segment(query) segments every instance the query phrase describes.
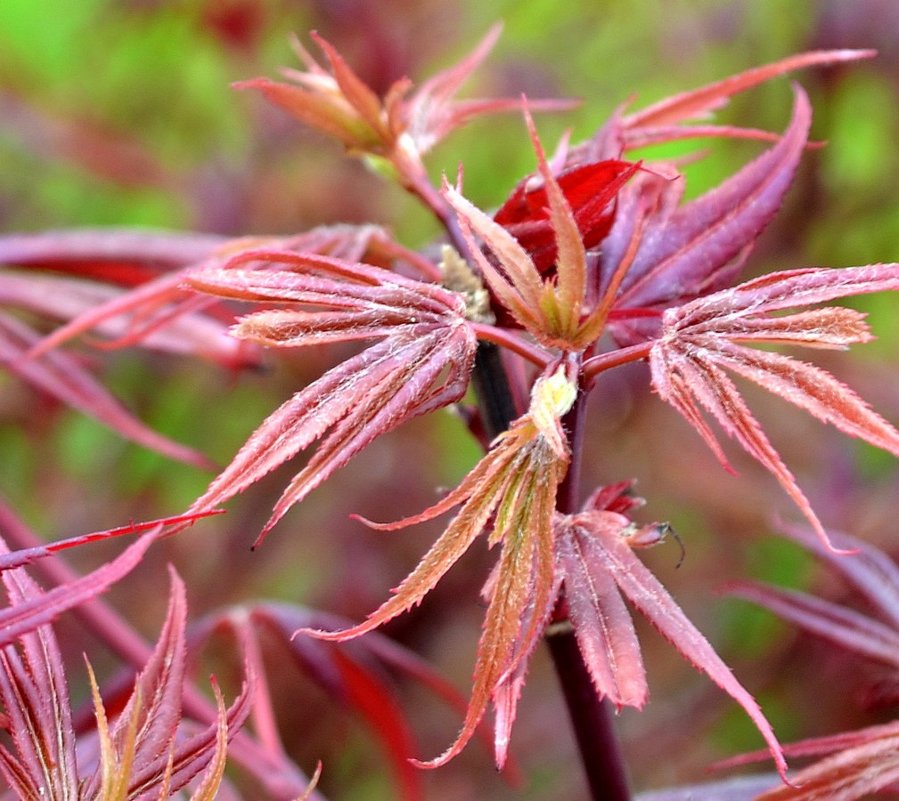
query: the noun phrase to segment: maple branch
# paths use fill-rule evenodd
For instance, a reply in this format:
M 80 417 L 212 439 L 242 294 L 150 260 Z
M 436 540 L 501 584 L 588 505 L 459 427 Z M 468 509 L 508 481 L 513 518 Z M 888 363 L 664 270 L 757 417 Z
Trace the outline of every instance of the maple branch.
M 566 623 L 549 627 L 545 636 L 562 689 L 584 767 L 591 798 L 595 801 L 629 801 L 630 797 L 621 747 L 615 732 L 608 703 L 599 699 L 585 667 L 572 627 Z
M 491 441 L 498 435 L 509 428 L 512 421 L 518 416 L 506 373 L 502 363 L 501 350 L 493 342 L 479 341 L 476 352 L 472 380 L 487 437 Z
M 568 621 L 567 604 L 563 585 L 552 614 L 553 623 L 546 630 L 545 637 L 565 699 L 592 799 L 596 801 L 629 801 L 630 796 L 622 750 L 615 731 L 609 704 L 600 698 L 587 670 L 573 628 Z M 557 509 L 564 513 L 575 513 L 579 507 L 580 469 L 588 393 L 584 388 L 582 379 L 582 388 L 572 408 L 561 422 L 568 436 L 572 455 L 568 472 L 558 491 Z

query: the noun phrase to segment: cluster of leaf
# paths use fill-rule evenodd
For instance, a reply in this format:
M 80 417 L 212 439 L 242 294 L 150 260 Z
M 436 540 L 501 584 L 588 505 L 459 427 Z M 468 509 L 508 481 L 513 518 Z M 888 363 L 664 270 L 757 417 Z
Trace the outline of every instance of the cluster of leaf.
M 77 737 L 60 650 L 50 625 L 39 620 L 59 613 L 58 589 L 44 592 L 22 567 L 4 570 L 2 578 L 9 604 L 5 616 L 14 620 L 5 628 L 0 663 L 0 698 L 4 711 L 4 726 L 11 734 L 12 750 L 0 746 L 0 769 L 10 791 L 3 797 L 23 799 L 80 799 L 102 801 L 169 798 L 205 770 L 191 797 L 195 801 L 210 801 L 216 797 L 224 775 L 227 745 L 249 713 L 250 697 L 246 688 L 228 711 L 216 687 L 217 721 L 206 729 L 191 734 L 182 727 L 182 696 L 184 692 L 186 653 L 185 641 L 186 609 L 184 584 L 173 571 L 167 620 L 156 646 L 126 699 L 114 699 L 122 707 L 111 725 L 93 673 L 88 663 L 96 730 L 95 736 Z M 81 581 L 88 587 L 76 602 L 86 601 L 103 591 L 110 564 Z M 148 543 L 139 541 L 129 551 L 143 550 Z
M 588 142 L 546 156 L 529 111 L 561 104 L 508 99 L 457 102 L 454 94 L 488 51 L 498 32 L 494 30 L 471 55 L 415 90 L 403 79 L 379 97 L 321 37 L 326 66 L 299 48 L 305 71 L 286 70 L 287 83 L 260 79 L 245 84 L 395 178 L 444 224 L 447 240 L 440 260 L 408 250 L 381 229 L 366 226 L 319 229 L 293 237 L 226 240 L 96 232 L 0 237 L 0 300 L 33 314 L 69 321 L 46 339 L 11 315 L 0 318 L 9 368 L 41 389 L 89 413 L 134 440 L 198 464 L 200 456 L 157 438 L 125 413 L 60 345 L 77 335 L 95 330 L 110 347 L 136 345 L 172 350 L 234 366 L 258 358 L 260 347 L 295 348 L 361 341 L 368 344 L 295 394 L 265 420 L 184 517 L 158 524 L 139 544 L 205 516 L 299 453 L 313 451 L 273 508 L 262 537 L 296 504 L 378 437 L 412 419 L 462 401 L 474 374 L 485 407 L 484 387 L 492 385 L 509 411 L 501 425 L 484 411 L 468 410 L 472 431 L 488 443 L 486 454 L 453 491 L 421 514 L 375 528 L 394 530 L 459 509 L 418 565 L 366 622 L 331 633 L 317 620 L 297 620 L 296 631 L 340 642 L 366 633 L 418 604 L 481 534 L 501 552 L 482 592 L 488 605 L 476 659 L 473 690 L 459 735 L 443 755 L 421 765 L 439 766 L 460 752 L 492 704 L 496 765 L 503 766 L 530 655 L 549 624 L 571 624 L 596 693 L 618 706 L 643 706 L 648 693 L 640 649 L 625 599 L 647 617 L 678 650 L 742 705 L 762 733 L 783 777 L 787 770 L 781 748 L 759 707 L 632 549 L 663 539 L 664 526 L 635 524 L 628 482 L 580 493 L 578 467 L 585 429 L 584 401 L 605 370 L 631 362 L 647 362 L 654 391 L 693 426 L 726 468 L 728 462 L 710 419 L 772 473 L 806 518 L 826 550 L 836 547 L 730 377 L 743 377 L 852 436 L 899 455 L 899 432 L 831 374 L 758 344 L 840 349 L 872 338 L 862 314 L 848 308 L 818 306 L 844 296 L 899 289 L 899 264 L 790 270 L 735 284 L 756 240 L 781 205 L 807 143 L 812 111 L 803 90 L 795 87 L 792 119 L 782 135 L 705 122 L 729 97 L 791 70 L 867 57 L 866 51 L 826 51 L 794 56 L 630 113 L 621 108 Z M 431 186 L 422 159 L 437 141 L 476 114 L 522 108 L 538 165 L 493 216 L 466 199 L 461 182 Z M 772 144 L 714 190 L 684 203 L 684 179 L 676 163 L 632 161 L 627 154 L 645 145 L 698 136 L 747 137 Z M 264 740 L 277 753 L 273 726 L 258 718 Z M 490 368 L 478 357 L 497 346 L 505 355 Z M 234 300 L 252 304 L 250 313 L 235 320 Z M 136 711 L 110 735 L 125 739 Z M 266 613 L 284 631 L 284 614 Z

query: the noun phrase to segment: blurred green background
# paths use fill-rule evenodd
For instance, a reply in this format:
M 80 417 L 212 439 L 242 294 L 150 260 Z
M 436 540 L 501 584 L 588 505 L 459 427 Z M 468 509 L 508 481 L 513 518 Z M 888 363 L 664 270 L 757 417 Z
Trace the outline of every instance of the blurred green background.
M 815 110 L 814 136 L 828 147 L 809 151 L 782 213 L 760 241 L 749 271 L 806 265 L 841 266 L 899 259 L 899 5 L 892 0 L 728 2 L 658 0 L 454 2 L 450 0 L 182 0 L 84 0 L 63 4 L 2 0 L 0 15 L 0 231 L 21 231 L 78 226 L 152 226 L 233 234 L 298 232 L 322 223 L 380 221 L 413 247 L 427 243 L 438 230 L 410 199 L 254 94 L 232 91 L 230 83 L 296 65 L 287 37 L 316 29 L 379 91 L 404 74 L 419 80 L 468 51 L 496 19 L 506 26 L 494 53 L 468 87 L 468 96 L 582 97 L 580 109 L 538 122 L 548 146 L 569 127 L 575 141 L 591 134 L 622 101 L 644 103 L 807 48 L 875 47 L 881 54 L 872 61 L 794 75 L 810 93 Z M 719 580 L 753 575 L 794 585 L 813 580 L 810 564 L 793 549 L 763 539 L 777 513 L 794 514 L 777 487 L 738 455 L 739 480 L 725 476 L 692 432 L 651 397 L 643 368 L 610 374 L 598 393 L 587 469 L 597 482 L 639 476 L 649 519 L 671 519 L 687 545 L 687 563 L 675 574 L 675 550 L 659 549 L 646 557 L 763 701 L 783 739 L 834 731 L 860 721 L 844 698 L 822 701 L 836 681 L 860 682 L 852 664 L 735 603 L 708 604 Z M 257 554 L 247 550 L 290 471 L 284 469 L 231 505 L 227 523 L 208 524 L 162 545 L 112 596 L 147 633 L 158 625 L 166 560 L 185 574 L 196 613 L 257 596 L 304 602 L 357 618 L 373 608 L 423 551 L 435 528 L 383 538 L 346 519 L 350 510 L 381 520 L 416 511 L 459 478 L 478 456 L 459 421 L 443 414 L 408 426 L 372 448 L 289 516 Z M 3 377 L 0 387 L 0 491 L 37 530 L 54 537 L 177 512 L 203 491 L 210 477 L 120 442 L 109 432 Z M 263 374 L 229 375 L 173 358 L 119 353 L 103 359 L 107 382 L 144 421 L 224 463 L 268 412 L 327 365 L 326 357 L 288 357 Z M 621 721 L 638 786 L 650 786 L 693 778 L 711 757 L 759 746 L 750 726 L 719 697 L 647 631 L 646 647 L 655 699 L 644 716 L 626 712 Z M 826 522 L 887 544 L 895 540 L 896 471 L 892 462 L 752 393 L 750 399 Z M 525 694 L 515 739 L 526 776 L 525 789 L 508 790 L 475 747 L 444 771 L 428 775 L 429 798 L 576 798 L 582 792 L 569 741 L 546 731 L 564 731 L 549 669 L 540 656 Z M 433 659 L 465 689 L 481 613 L 475 597 L 492 557 L 477 552 L 447 579 L 421 611 L 393 628 L 393 634 Z M 318 698 L 284 716 L 290 746 L 307 768 L 320 756 L 341 767 L 326 772 L 323 787 L 336 798 L 391 798 L 370 742 L 355 724 L 331 722 L 327 701 Z M 435 179 L 465 163 L 466 193 L 486 207 L 497 206 L 534 161 L 519 118 L 477 121 L 435 151 L 429 163 Z M 899 324 L 895 296 L 863 299 L 879 341 L 846 358 L 816 359 L 849 381 L 893 422 L 899 420 Z M 718 119 L 781 131 L 790 113 L 788 80 L 779 80 L 734 101 Z M 745 143 L 710 142 L 708 157 L 687 169 L 692 195 L 712 186 L 760 149 Z M 458 723 L 452 716 L 433 722 L 433 702 L 401 687 L 429 754 L 443 748 Z M 812 653 L 820 670 L 800 690 L 790 682 Z M 96 565 L 116 547 L 76 554 L 80 566 Z M 691 738 L 687 718 L 715 736 Z

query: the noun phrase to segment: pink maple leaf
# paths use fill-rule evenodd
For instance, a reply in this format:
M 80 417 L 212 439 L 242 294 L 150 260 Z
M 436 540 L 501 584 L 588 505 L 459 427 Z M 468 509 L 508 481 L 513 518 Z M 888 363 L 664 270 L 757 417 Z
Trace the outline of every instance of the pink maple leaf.
M 794 345 L 843 350 L 853 343 L 870 341 L 871 335 L 862 313 L 847 308 L 827 307 L 776 316 L 772 313 L 852 295 L 899 289 L 899 263 L 840 269 L 802 269 L 770 274 L 667 310 L 662 317 L 662 329 L 649 354 L 654 389 L 697 430 L 724 466 L 729 466 L 719 442 L 705 420 L 703 410 L 714 418 L 723 430 L 772 473 L 807 518 L 824 543 L 828 535 L 792 475 L 768 439 L 726 371 L 733 372 L 779 396 L 847 434 L 899 455 L 899 432 L 865 403 L 858 395 L 823 369 L 775 352 L 747 347 L 741 343 Z
M 250 251 L 234 258 L 222 268 L 192 272 L 188 279 L 195 289 L 234 299 L 285 304 L 294 308 L 257 311 L 240 320 L 233 332 L 239 337 L 275 347 L 305 347 L 330 342 L 375 339 L 381 340 L 326 372 L 323 376 L 294 395 L 260 425 L 231 462 L 190 510 L 211 510 L 320 439 L 315 454 L 284 491 L 259 539 L 271 529 L 284 513 L 373 440 L 410 419 L 456 401 L 464 394 L 474 359 L 475 335 L 465 319 L 465 305 L 461 296 L 436 285 L 410 279 L 377 267 L 321 256 L 283 251 Z

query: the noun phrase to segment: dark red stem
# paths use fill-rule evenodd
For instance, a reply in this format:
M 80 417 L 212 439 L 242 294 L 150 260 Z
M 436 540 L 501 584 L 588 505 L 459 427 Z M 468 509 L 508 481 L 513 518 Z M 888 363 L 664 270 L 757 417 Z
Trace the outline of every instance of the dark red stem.
M 547 631 L 546 639 L 564 696 L 585 772 L 591 800 L 596 801 L 629 801 L 630 796 L 622 750 L 615 731 L 611 711 L 607 702 L 599 699 L 585 667 L 573 630 L 567 622 L 552 625 Z

